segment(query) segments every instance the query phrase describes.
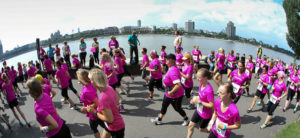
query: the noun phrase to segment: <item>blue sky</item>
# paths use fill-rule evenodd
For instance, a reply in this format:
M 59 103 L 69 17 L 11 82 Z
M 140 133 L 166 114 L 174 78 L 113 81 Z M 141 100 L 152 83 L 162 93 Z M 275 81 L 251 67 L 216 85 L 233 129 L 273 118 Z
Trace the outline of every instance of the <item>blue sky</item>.
M 193 20 L 197 29 L 219 32 L 225 28 L 228 21 L 233 21 L 237 29 L 237 35 L 247 38 L 254 38 L 258 40 L 290 50 L 285 38 L 287 30 L 285 13 L 282 7 L 282 0 L 126 0 L 128 1 L 118 0 L 113 1 L 107 0 L 85 0 L 84 2 L 79 0 L 53 0 L 49 1 L 31 0 L 22 1 L 14 0 L 1 2 L 0 9 L 0 39 L 4 46 L 4 50 L 11 49 L 16 46 L 34 42 L 37 37 L 44 39 L 48 38 L 51 33 L 59 29 L 63 34 L 71 32 L 79 27 L 83 30 L 98 28 L 103 28 L 109 26 L 116 26 L 121 27 L 127 25 L 135 25 L 138 19 L 142 19 L 142 26 L 146 26 L 155 25 L 159 27 L 169 26 L 173 23 L 177 23 L 179 27 L 184 27 L 184 22 L 188 20 Z

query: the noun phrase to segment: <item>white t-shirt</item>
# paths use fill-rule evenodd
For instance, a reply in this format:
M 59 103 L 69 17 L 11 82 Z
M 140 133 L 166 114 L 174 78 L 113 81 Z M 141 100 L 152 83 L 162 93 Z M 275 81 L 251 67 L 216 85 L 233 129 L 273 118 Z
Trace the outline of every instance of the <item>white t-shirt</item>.
M 182 37 L 181 36 L 177 36 L 174 41 L 174 46 L 178 46 L 181 42 L 182 44 Z

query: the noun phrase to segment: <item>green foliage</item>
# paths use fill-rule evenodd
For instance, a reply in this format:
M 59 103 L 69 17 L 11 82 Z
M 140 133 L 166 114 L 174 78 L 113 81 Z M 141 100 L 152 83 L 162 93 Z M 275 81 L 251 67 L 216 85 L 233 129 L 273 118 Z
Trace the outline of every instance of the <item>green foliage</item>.
M 280 131 L 275 135 L 275 138 L 300 138 L 300 122 L 294 122 L 296 123 L 292 123 L 287 126 Z
M 296 55 L 299 57 L 300 53 L 300 19 L 299 15 L 300 9 L 300 1 L 298 0 L 284 0 L 283 5 L 283 7 L 285 11 L 287 20 L 286 23 L 288 28 L 288 32 L 286 35 L 286 39 L 289 45 Z

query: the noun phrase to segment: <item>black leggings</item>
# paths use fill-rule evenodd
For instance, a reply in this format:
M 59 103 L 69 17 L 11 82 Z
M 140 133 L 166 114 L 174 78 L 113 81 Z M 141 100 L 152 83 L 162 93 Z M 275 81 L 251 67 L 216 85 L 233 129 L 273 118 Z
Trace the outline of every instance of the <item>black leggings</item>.
M 162 80 L 163 79 L 157 79 L 151 78 L 149 82 L 149 91 L 154 91 L 154 86 L 156 86 L 156 88 L 160 88 L 163 89 Z
M 183 97 L 184 96 L 182 96 L 178 98 L 169 98 L 165 95 L 164 94 L 164 98 L 162 103 L 161 114 L 165 115 L 167 111 L 168 106 L 169 106 L 171 103 L 173 107 L 175 111 L 176 111 L 183 117 L 187 116 L 186 115 L 185 111 L 182 109 L 181 105 Z
M 130 76 L 133 75 L 129 72 L 128 72 L 127 68 L 127 64 L 126 63 L 123 67 L 124 71 L 124 74 L 128 74 L 126 75 Z
M 68 93 L 68 87 L 64 88 L 61 88 L 61 94 L 65 99 L 66 100 L 70 99 L 69 98 Z
M 137 46 L 133 47 L 130 47 L 130 64 L 132 64 L 133 52 L 135 53 L 135 64 L 138 63 L 138 50 Z
M 93 53 L 94 58 L 95 62 L 95 63 L 99 64 L 99 54 L 98 53 L 100 52 L 95 51 L 97 52 Z
M 291 102 L 296 92 L 292 90 L 289 88 L 288 91 L 287 100 L 289 100 Z
M 108 131 L 111 135 L 112 138 L 124 138 L 125 132 L 125 128 L 122 129 L 118 131 Z
M 64 59 L 69 69 L 70 68 L 71 68 L 70 55 L 66 55 L 65 54 Z
M 72 93 L 77 94 L 77 90 L 73 87 L 72 80 L 73 79 L 69 79 L 69 88 L 74 92 Z
M 278 103 L 273 104 L 271 101 L 269 101 L 267 109 L 268 113 L 268 115 L 272 116 L 274 111 L 275 111 L 276 107 L 280 104 Z
M 81 65 L 83 65 L 84 66 L 86 62 L 86 58 L 87 52 L 80 52 L 80 61 Z
M 236 96 L 236 97 L 234 100 L 235 105 L 239 100 L 241 96 Z
M 70 131 L 70 130 L 67 125 L 63 124 L 59 132 L 55 135 L 50 138 L 72 138 Z
M 185 96 L 188 98 L 192 97 L 191 96 L 191 92 L 193 88 L 192 86 L 192 88 L 188 88 L 184 87 L 185 92 Z

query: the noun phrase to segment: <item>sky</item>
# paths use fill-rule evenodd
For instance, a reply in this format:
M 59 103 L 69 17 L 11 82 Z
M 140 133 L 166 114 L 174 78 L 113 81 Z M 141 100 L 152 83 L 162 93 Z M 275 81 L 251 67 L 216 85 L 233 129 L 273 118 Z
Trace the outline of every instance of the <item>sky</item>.
M 179 28 L 184 27 L 184 22 L 188 20 L 195 20 L 195 28 L 205 30 L 219 32 L 224 29 L 230 20 L 236 25 L 236 34 L 242 37 L 255 39 L 273 45 L 277 45 L 285 49 L 290 50 L 285 38 L 287 30 L 285 13 L 282 7 L 282 0 L 125 0 L 56 0 L 8 0 L 0 0 L 0 39 L 2 42 L 4 51 L 13 49 L 14 47 L 23 45 L 34 42 L 36 38 L 45 39 L 49 38 L 50 34 L 58 30 L 63 34 L 71 34 L 73 29 L 77 32 L 78 27 L 81 31 L 86 30 L 102 28 L 110 26 L 115 26 L 120 27 L 130 25 L 135 26 L 140 18 L 142 22 L 142 26 L 148 26 L 155 25 L 158 27 L 172 26 L 172 23 L 177 23 Z

